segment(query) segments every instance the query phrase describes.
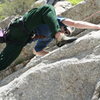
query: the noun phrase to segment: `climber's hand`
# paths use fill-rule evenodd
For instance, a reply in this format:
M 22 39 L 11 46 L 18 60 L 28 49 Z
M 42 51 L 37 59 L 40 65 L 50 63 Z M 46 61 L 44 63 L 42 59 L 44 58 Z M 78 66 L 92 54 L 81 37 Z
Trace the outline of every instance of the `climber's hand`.
M 58 33 L 55 35 L 57 43 L 57 46 L 60 47 L 64 45 L 65 44 L 70 43 L 76 40 L 78 38 L 74 37 L 69 37 L 67 36 L 63 33 L 59 33 L 61 32 Z

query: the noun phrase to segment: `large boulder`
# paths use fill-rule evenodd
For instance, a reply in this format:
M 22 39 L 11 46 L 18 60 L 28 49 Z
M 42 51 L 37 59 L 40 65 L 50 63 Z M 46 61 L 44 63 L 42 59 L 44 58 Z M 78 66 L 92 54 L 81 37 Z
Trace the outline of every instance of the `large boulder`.
M 33 8 L 45 5 L 45 4 L 56 5 L 56 3 L 60 2 L 61 1 L 66 1 L 64 0 L 37 0 L 32 6 Z M 65 4 L 64 3 L 64 5 L 65 5 Z
M 91 100 L 100 100 L 100 81 L 98 82 L 97 82 L 94 93 L 93 92 L 93 96 Z
M 100 31 L 95 30 L 89 31 L 91 30 L 84 30 L 86 31 L 80 33 L 77 37 L 79 37 L 76 41 L 70 44 L 69 44 L 57 49 L 57 47 L 56 46 L 52 47 L 52 46 L 48 49 L 52 51 L 47 55 L 43 57 L 37 58 L 39 57 L 34 57 L 26 66 L 26 61 L 25 64 L 21 64 L 14 67 L 10 67 L 4 71 L 0 72 L 0 100 L 91 100 L 92 97 L 92 100 L 99 100 L 99 96 L 100 92 L 97 91 L 99 87 L 100 86 L 97 86 L 95 91 L 95 85 L 100 79 L 100 50 Z M 84 9 L 85 10 L 84 6 L 88 8 L 89 12 L 82 16 L 85 18 L 85 16 L 89 17 L 92 13 L 92 10 L 97 12 L 100 6 L 100 2 L 97 0 L 85 0 L 84 2 L 69 9 L 67 9 L 66 14 L 62 12 L 62 15 L 67 17 L 69 12 L 69 18 L 71 18 L 70 10 L 72 13 L 72 19 L 76 19 L 80 18 L 82 10 L 77 9 L 83 7 L 83 12 L 85 12 Z M 24 50 L 20 56 L 22 58 L 23 58 L 29 55 L 32 56 L 32 52 L 33 45 L 28 44 L 27 47 L 23 48 L 23 50 Z M 96 23 L 100 22 L 97 20 L 100 18 L 98 14 L 96 16 L 97 19 L 93 18 L 93 17 L 88 20 Z M 73 14 L 74 11 L 76 11 L 80 14 L 75 15 L 75 13 Z
M 100 31 L 93 31 L 81 37 L 74 42 L 57 49 L 45 56 L 40 58 L 33 58 L 27 65 L 27 66 L 20 70 L 15 73 L 14 73 L 2 81 L 1 80 L 0 95 L 0 99 L 7 100 L 91 100 L 95 86 L 95 84 L 99 81 L 100 77 Z
M 20 54 L 15 61 L 4 70 L 2 71 L 0 71 L 0 80 L 1 80 L 7 76 L 20 69 L 26 65 L 28 61 L 29 63 L 30 59 L 34 57 L 33 50 L 33 48 L 35 44 L 34 42 L 30 44 L 27 44 L 22 50 Z M 0 44 L 0 51 L 1 53 L 4 48 L 5 48 L 6 44 Z M 1 65 L 0 67 L 2 67 Z
M 60 15 L 74 20 L 78 20 L 91 22 L 96 24 L 100 23 L 100 1 L 98 0 L 85 0 L 76 5 L 68 9 L 60 14 Z M 83 31 L 84 30 L 78 29 L 76 29 L 73 33 L 72 35 L 76 35 Z
M 15 16 L 10 16 L 12 17 L 8 17 L 1 21 L 0 24 L 0 28 L 4 28 L 8 26 L 8 25 L 14 17 Z
M 57 15 L 60 15 L 72 7 L 72 4 L 70 2 L 66 1 L 60 1 L 58 2 L 54 5 L 55 9 Z
M 28 61 L 33 57 L 34 57 L 33 52 L 32 51 L 35 44 L 36 43 L 30 43 L 32 44 L 27 44 L 23 49 L 20 55 L 8 68 L 3 71 L 0 72 L 0 80 L 1 80 L 5 77 L 14 72 L 18 70 L 24 66 L 25 66 Z M 62 9 L 65 8 L 64 10 L 65 12 L 65 9 L 70 6 L 71 8 L 71 4 L 69 2 L 65 1 L 60 1 L 62 2 L 56 3 L 58 4 L 54 6 L 56 7 L 56 11 L 59 11 L 57 9 L 62 8 Z M 15 16 L 10 16 L 12 17 L 9 17 L 5 19 L 0 23 L 0 27 L 3 28 L 5 28 L 11 21 L 14 17 Z M 41 5 L 41 6 L 45 4 L 46 4 L 47 1 L 45 0 L 38 0 L 38 1 L 34 3 L 33 7 L 37 7 Z M 0 52 L 5 48 L 5 44 L 0 44 Z M 53 47 L 55 43 L 54 41 L 50 44 L 49 48 L 50 46 L 49 50 L 53 48 L 56 48 L 54 47 Z M 63 10 L 60 10 L 59 12 L 60 14 Z
M 64 0 L 47 0 L 47 3 L 53 5 L 55 5 L 57 2 L 62 1 L 66 1 Z
M 75 20 L 79 20 L 90 21 L 94 23 L 100 23 L 100 1 L 98 0 L 86 0 L 84 1 L 83 1 L 69 9 L 63 13 L 62 14 L 62 15 Z

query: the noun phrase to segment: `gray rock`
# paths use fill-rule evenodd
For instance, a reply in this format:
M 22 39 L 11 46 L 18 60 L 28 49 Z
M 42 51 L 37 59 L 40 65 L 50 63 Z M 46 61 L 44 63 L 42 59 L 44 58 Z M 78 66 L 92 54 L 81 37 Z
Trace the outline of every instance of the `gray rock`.
M 73 7 L 64 12 L 62 15 L 67 17 L 70 18 L 71 18 L 75 20 L 79 20 L 90 21 L 96 23 L 100 23 L 100 13 L 99 15 L 100 11 L 99 13 L 100 5 L 100 4 L 99 0 L 86 0 L 82 2 L 81 2 Z M 95 16 L 90 16 L 93 15 Z
M 72 4 L 70 2 L 66 1 L 60 1 L 58 2 L 54 5 L 56 12 L 57 15 L 61 15 L 62 13 L 66 11 L 72 7 Z
M 95 90 L 93 96 L 91 100 L 100 100 L 100 80 L 96 85 Z
M 32 8 L 34 8 L 42 6 L 46 4 L 47 2 L 47 0 L 37 0 L 32 6 Z
M 85 0 L 76 5 L 68 9 L 64 12 L 61 13 L 61 15 L 66 17 L 69 18 L 73 19 L 74 20 L 79 20 L 86 21 L 98 24 L 99 22 L 100 24 L 100 4 L 99 0 Z M 76 35 L 83 31 L 84 30 L 78 29 L 76 29 L 73 33 L 73 35 Z
M 14 67 L 10 67 L 4 71 L 0 72 L 0 100 L 100 100 L 99 96 L 100 92 L 98 91 L 100 87 L 100 86 L 99 82 L 96 87 L 95 89 L 95 85 L 100 79 L 100 31 L 94 30 L 85 30 L 78 35 L 79 38 L 74 42 L 70 44 L 64 45 L 63 47 L 59 48 L 58 49 L 55 45 L 53 48 L 47 48 L 52 51 L 44 57 L 35 57 L 32 59 L 30 61 L 26 66 L 23 63 Z M 63 16 L 70 17 L 72 16 L 72 19 L 81 20 L 86 17 L 89 17 L 94 11 L 98 11 L 99 8 L 100 10 L 100 2 L 97 0 L 85 0 L 84 2 L 69 9 L 68 8 L 65 15 L 65 11 Z M 34 44 L 30 45 L 27 45 L 23 50 L 22 54 L 20 55 L 21 59 L 29 55 L 30 55 L 29 58 L 32 54 L 32 52 L 30 52 L 32 49 Z M 96 23 L 99 22 L 100 16 L 97 14 L 95 18 L 91 18 L 88 20 Z M 78 8 L 82 8 L 81 10 Z M 82 11 L 83 8 L 83 13 Z M 85 12 L 86 9 L 86 14 Z M 79 17 L 82 16 L 81 18 Z
M 8 25 L 14 17 L 15 16 L 10 16 L 12 17 L 8 17 L 4 19 L 4 20 L 0 22 L 0 27 L 3 28 L 7 27 Z
M 99 31 L 93 31 L 89 33 L 88 34 L 81 37 L 73 43 L 69 44 L 57 49 L 45 56 L 40 58 L 33 58 L 27 65 L 27 66 L 15 73 L 14 73 L 8 77 L 8 81 L 11 77 L 17 76 L 12 80 L 13 81 L 6 84 L 2 80 L 2 85 L 5 84 L 5 85 L 0 87 L 0 95 L 1 99 L 8 100 L 91 100 L 93 93 L 95 84 L 96 84 L 100 77 L 100 51 L 100 36 Z M 7 77 L 6 80 L 7 82 Z
M 56 3 L 60 1 L 65 1 L 63 0 L 47 0 L 47 3 L 53 5 L 57 4 Z

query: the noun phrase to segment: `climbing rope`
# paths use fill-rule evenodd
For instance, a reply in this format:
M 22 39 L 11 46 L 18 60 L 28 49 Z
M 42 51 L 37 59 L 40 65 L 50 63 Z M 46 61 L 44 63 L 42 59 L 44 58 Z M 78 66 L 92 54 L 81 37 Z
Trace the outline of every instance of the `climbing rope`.
M 98 11 L 94 13 L 82 20 L 85 21 L 91 18 L 92 17 L 93 17 L 98 14 L 100 14 L 100 11 Z

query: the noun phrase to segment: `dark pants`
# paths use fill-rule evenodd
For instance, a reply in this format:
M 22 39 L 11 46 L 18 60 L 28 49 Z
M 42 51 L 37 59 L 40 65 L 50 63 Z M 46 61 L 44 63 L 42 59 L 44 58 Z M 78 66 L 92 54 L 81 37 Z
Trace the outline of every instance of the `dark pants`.
M 8 43 L 3 51 L 1 52 L 0 57 L 0 70 L 3 70 L 8 66 L 17 58 L 21 51 L 23 47 L 22 45 L 18 45 L 13 43 Z
M 18 25 L 16 26 L 11 26 L 8 34 L 8 38 L 10 41 L 14 41 L 12 42 L 8 42 L 6 45 L 5 49 L 1 52 L 0 57 L 0 70 L 3 70 L 9 66 L 19 55 L 23 47 L 24 46 L 25 46 L 29 37 L 30 33 L 25 31 L 26 30 L 22 27 L 24 26 L 19 24 L 19 27 Z M 45 5 L 45 6 L 39 8 L 35 10 L 34 8 L 32 12 L 32 9 L 28 14 L 30 15 L 25 14 L 24 16 L 24 20 L 25 24 L 28 29 L 28 30 L 32 30 L 33 27 L 33 29 L 36 28 L 36 26 L 43 23 L 44 24 L 48 24 L 49 28 L 50 27 L 52 34 L 53 32 L 52 36 L 54 36 L 56 32 L 58 32 L 60 29 L 56 16 L 55 11 L 53 7 L 49 5 Z M 18 22 L 19 21 L 15 22 L 18 23 Z

